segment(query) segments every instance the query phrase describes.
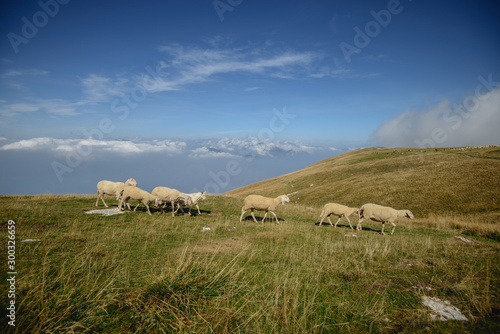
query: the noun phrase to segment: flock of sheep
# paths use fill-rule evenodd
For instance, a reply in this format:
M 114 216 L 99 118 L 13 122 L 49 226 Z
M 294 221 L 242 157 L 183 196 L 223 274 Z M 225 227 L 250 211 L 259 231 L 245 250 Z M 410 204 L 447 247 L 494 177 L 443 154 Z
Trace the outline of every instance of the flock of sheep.
M 116 198 L 119 202 L 118 206 L 120 210 L 124 209 L 125 204 L 131 211 L 129 200 L 136 200 L 139 201 L 133 211 L 135 212 L 140 203 L 144 204 L 149 215 L 151 215 L 149 206 L 152 202 L 156 208 L 165 202 L 163 209 L 167 203 L 171 203 L 173 217 L 179 209 L 184 213 L 180 202 L 189 207 L 189 215 L 193 205 L 195 205 L 200 215 L 201 213 L 198 204 L 200 200 L 206 199 L 205 193 L 201 192 L 189 194 L 183 193 L 175 189 L 164 187 L 157 187 L 150 193 L 137 187 L 137 183 L 132 177 L 125 182 L 115 182 L 104 180 L 97 183 L 97 196 L 96 207 L 100 198 L 105 207 L 108 207 L 104 200 L 104 195 L 116 196 Z M 178 208 L 174 210 L 176 204 Z
M 146 206 L 147 212 L 151 215 L 149 206 L 152 202 L 157 207 L 164 203 L 164 209 L 167 203 L 171 203 L 172 217 L 180 209 L 184 214 L 181 203 L 189 207 L 189 215 L 192 206 L 195 205 L 200 215 L 201 213 L 198 204 L 199 200 L 206 199 L 205 193 L 201 192 L 189 194 L 183 193 L 175 189 L 164 187 L 157 187 L 150 193 L 137 187 L 137 182 L 132 178 L 124 182 L 100 181 L 97 185 L 97 196 L 96 206 L 98 206 L 100 197 L 104 206 L 108 206 L 105 202 L 103 196 L 108 195 L 116 196 L 118 201 L 120 210 L 124 209 L 125 205 L 131 210 L 129 202 L 131 199 L 139 201 L 133 211 L 135 212 L 138 206 L 142 203 Z M 369 203 L 364 205 L 359 208 L 354 208 L 335 203 L 326 203 L 321 211 L 319 227 L 326 217 L 331 225 L 336 227 L 341 218 L 345 217 L 349 223 L 351 229 L 354 229 L 349 218 L 352 214 L 358 214 L 359 218 L 356 230 L 362 230 L 362 222 L 368 219 L 382 223 L 382 229 L 381 234 L 384 234 L 385 223 L 391 223 L 393 227 L 391 235 L 394 233 L 396 219 L 403 217 L 414 219 L 413 213 L 408 210 L 398 210 L 388 207 Z M 244 204 L 241 210 L 240 222 L 241 223 L 245 213 L 249 210 L 254 221 L 258 223 L 254 214 L 254 210 L 261 211 L 266 211 L 262 220 L 263 223 L 269 212 L 274 215 L 276 221 L 279 225 L 279 221 L 274 211 L 278 205 L 290 202 L 289 195 L 281 195 L 275 198 L 270 198 L 258 195 L 248 195 L 244 200 Z M 331 215 L 337 216 L 338 218 L 334 226 L 330 219 Z

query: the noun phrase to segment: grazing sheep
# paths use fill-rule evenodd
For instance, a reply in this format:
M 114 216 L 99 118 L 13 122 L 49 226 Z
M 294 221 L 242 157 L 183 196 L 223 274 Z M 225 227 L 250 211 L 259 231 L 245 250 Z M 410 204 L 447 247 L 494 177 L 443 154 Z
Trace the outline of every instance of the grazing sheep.
M 172 207 L 172 217 L 176 214 L 180 207 L 179 202 L 182 201 L 187 205 L 191 206 L 192 202 L 191 198 L 186 194 L 184 194 L 179 191 L 175 189 L 160 186 L 153 189 L 152 194 L 158 197 L 160 200 L 165 202 L 164 209 L 167 202 L 170 202 Z M 174 211 L 176 202 L 178 205 L 177 210 Z
M 250 209 L 251 210 L 251 214 L 255 222 L 258 223 L 256 219 L 254 214 L 254 210 L 265 211 L 264 216 L 262 220 L 262 225 L 264 221 L 268 212 L 271 212 L 274 216 L 279 225 L 279 221 L 274 211 L 279 204 L 283 205 L 288 202 L 290 202 L 288 195 L 281 195 L 275 198 L 271 198 L 265 197 L 258 195 L 248 195 L 244 201 L 244 205 L 241 210 L 242 212 L 240 219 L 242 223 L 242 219 L 246 211 Z
M 98 206 L 98 202 L 100 197 L 105 207 L 108 207 L 103 198 L 104 194 L 110 195 L 114 195 L 118 199 L 122 190 L 126 186 L 132 186 L 136 187 L 137 183 L 132 177 L 125 182 L 115 182 L 104 180 L 98 182 L 97 187 L 97 194 L 98 196 L 96 202 L 96 206 Z
M 150 216 L 151 214 L 149 208 L 149 204 L 153 202 L 155 207 L 161 206 L 161 200 L 156 196 L 146 191 L 136 187 L 131 186 L 127 186 L 121 191 L 120 196 L 119 208 L 122 210 L 122 205 L 125 203 L 130 211 L 131 209 L 129 202 L 130 198 L 131 199 L 140 201 L 139 202 L 133 211 L 135 212 L 138 206 L 142 203 L 146 206 L 147 211 Z
M 206 199 L 205 192 L 198 192 L 196 193 L 192 193 L 188 194 L 182 193 L 182 195 L 185 195 L 190 197 L 192 203 L 193 204 L 189 205 L 189 210 L 188 212 L 190 216 L 191 214 L 191 206 L 194 205 L 195 205 L 198 211 L 198 214 L 201 215 L 200 209 L 199 208 L 198 203 L 200 200 L 204 200 Z M 182 208 L 181 209 L 183 212 Z
M 319 226 L 321 226 L 324 219 L 327 218 L 330 224 L 333 225 L 330 219 L 330 215 L 334 215 L 338 217 L 338 219 L 334 226 L 335 228 L 341 219 L 340 218 L 345 217 L 349 223 L 351 229 L 354 229 L 348 217 L 354 214 L 359 214 L 359 208 L 353 208 L 343 205 L 335 203 L 328 203 L 324 205 L 324 206 L 320 216 L 321 220 Z
M 393 226 L 392 232 L 389 234 L 393 234 L 396 226 L 394 222 L 397 218 L 402 217 L 406 217 L 414 220 L 414 216 L 412 212 L 408 210 L 396 210 L 392 208 L 369 203 L 370 204 L 365 204 L 360 208 L 359 215 L 359 221 L 356 230 L 362 230 L 361 224 L 363 220 L 370 219 L 374 221 L 382 222 L 382 229 L 381 234 L 385 234 L 384 231 L 385 223 L 388 222 L 392 224 Z

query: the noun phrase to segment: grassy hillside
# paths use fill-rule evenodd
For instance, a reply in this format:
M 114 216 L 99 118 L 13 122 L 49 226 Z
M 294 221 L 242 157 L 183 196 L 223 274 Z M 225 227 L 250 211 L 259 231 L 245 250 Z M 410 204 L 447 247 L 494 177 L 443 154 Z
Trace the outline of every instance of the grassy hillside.
M 10 235 L 15 239 L 15 264 L 13 268 L 3 267 L 0 273 L 0 305 L 5 306 L 15 301 L 15 327 L 9 325 L 5 316 L 0 323 L 0 333 L 392 333 L 500 333 L 500 295 L 499 148 L 452 149 L 422 152 L 414 149 L 373 149 L 354 151 L 322 161 L 300 171 L 238 189 L 220 196 L 210 196 L 200 204 L 202 215 L 171 215 L 153 207 L 149 216 L 142 205 L 137 211 L 108 216 L 85 213 L 95 208 L 95 195 L 0 196 L 0 253 L 5 262 L 12 253 Z M 354 205 L 372 202 L 412 209 L 416 220 L 401 219 L 393 235 L 380 235 L 381 223 L 366 222 L 362 231 L 352 231 L 344 220 L 337 227 L 317 226 L 320 207 L 328 200 Z M 239 222 L 242 197 L 249 193 L 258 193 L 271 196 L 299 191 L 293 202 L 275 210 L 281 222 L 276 225 L 270 217 L 262 224 L 255 224 L 248 215 L 243 222 Z M 430 310 L 422 304 L 423 297 L 437 297 L 457 307 L 470 321 L 433 321 Z M 15 270 L 15 299 L 8 294 L 13 285 L 7 281 Z M 116 209 L 116 199 L 107 196 L 106 202 Z M 11 230 L 9 221 L 15 221 L 15 233 Z
M 298 203 L 317 208 L 328 202 L 342 203 L 351 206 L 360 206 L 365 203 L 376 203 L 393 207 L 410 209 L 417 217 L 427 217 L 431 215 L 481 215 L 487 220 L 492 222 L 500 220 L 500 147 L 485 147 L 481 148 L 463 148 L 431 149 L 399 148 L 395 149 L 381 148 L 359 149 L 324 160 L 301 170 L 230 191 L 226 195 L 240 198 L 252 193 L 273 196 L 299 191 L 292 199 Z
M 0 196 L 0 246 L 2 257 L 7 259 L 8 221 L 15 220 L 16 260 L 16 328 L 8 325 L 5 315 L 0 323 L 1 333 L 395 333 L 491 333 L 500 331 L 500 243 L 473 233 L 467 224 L 461 228 L 447 222 L 418 219 L 399 224 L 393 236 L 380 236 L 380 224 L 367 223 L 362 232 L 353 233 L 343 221 L 338 228 L 314 226 L 316 212 L 298 204 L 290 204 L 275 211 L 282 223 L 256 224 L 249 220 L 238 223 L 241 199 L 224 196 L 210 196 L 201 203 L 202 216 L 162 214 L 157 208 L 150 217 L 141 206 L 137 211 L 106 217 L 84 212 L 95 209 L 95 196 L 37 196 Z M 431 321 L 429 309 L 422 305 L 422 296 L 438 297 L 459 308 L 469 321 Z M 4 266 L 0 274 L 0 305 L 9 305 L 7 271 Z M 463 235 L 471 241 L 465 242 L 456 238 Z M 115 199 L 107 198 L 108 203 L 116 206 Z

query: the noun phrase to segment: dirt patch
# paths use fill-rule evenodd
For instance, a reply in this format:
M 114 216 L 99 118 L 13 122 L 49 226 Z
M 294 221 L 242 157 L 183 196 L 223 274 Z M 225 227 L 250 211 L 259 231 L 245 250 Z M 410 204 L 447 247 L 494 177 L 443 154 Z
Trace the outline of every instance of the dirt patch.
M 224 214 L 221 212 L 213 212 L 208 215 L 210 216 L 221 216 Z

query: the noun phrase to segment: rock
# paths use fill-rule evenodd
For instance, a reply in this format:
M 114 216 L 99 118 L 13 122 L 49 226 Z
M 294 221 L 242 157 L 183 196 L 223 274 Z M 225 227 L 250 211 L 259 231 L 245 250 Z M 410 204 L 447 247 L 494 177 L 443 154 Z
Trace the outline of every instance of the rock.
M 118 214 L 122 214 L 125 212 L 123 211 L 122 211 L 118 208 L 113 208 L 111 209 L 92 210 L 84 212 L 87 214 L 99 214 L 102 216 L 109 216 Z
M 459 240 L 467 243 L 471 243 L 472 241 L 472 240 L 465 238 L 461 236 L 455 236 L 455 238 Z
M 434 311 L 431 315 L 431 318 L 435 320 L 446 321 L 450 320 L 469 321 L 460 311 L 459 309 L 451 305 L 450 301 L 443 301 L 438 298 L 434 297 L 423 296 L 422 299 L 423 305 L 430 308 Z

